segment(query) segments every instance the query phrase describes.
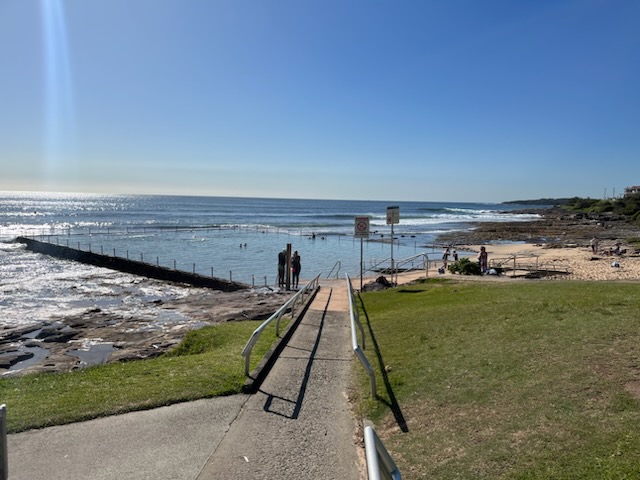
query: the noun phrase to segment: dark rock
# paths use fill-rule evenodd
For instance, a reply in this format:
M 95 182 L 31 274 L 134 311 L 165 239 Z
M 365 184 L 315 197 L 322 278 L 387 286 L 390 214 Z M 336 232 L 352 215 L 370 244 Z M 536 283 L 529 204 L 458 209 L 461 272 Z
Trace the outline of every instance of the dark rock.
M 12 366 L 19 362 L 30 359 L 34 356 L 34 353 L 30 352 L 15 351 L 11 352 L 0 354 L 0 368 L 4 369 L 8 369 Z
M 396 285 L 386 279 L 388 278 L 383 276 L 379 276 L 374 282 L 370 282 L 362 286 L 362 291 L 378 291 L 394 287 Z

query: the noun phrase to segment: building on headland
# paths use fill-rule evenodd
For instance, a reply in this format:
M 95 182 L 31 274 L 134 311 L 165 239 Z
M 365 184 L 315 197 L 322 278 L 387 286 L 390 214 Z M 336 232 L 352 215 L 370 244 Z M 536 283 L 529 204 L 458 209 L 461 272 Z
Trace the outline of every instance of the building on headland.
M 626 187 L 624 193 L 624 197 L 633 195 L 640 194 L 640 186 L 633 186 L 629 187 Z

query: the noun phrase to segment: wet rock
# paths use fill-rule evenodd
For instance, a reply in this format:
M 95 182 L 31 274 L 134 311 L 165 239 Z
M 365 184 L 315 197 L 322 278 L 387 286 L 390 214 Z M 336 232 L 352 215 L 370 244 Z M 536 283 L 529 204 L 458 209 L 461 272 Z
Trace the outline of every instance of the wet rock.
M 65 343 L 74 338 L 78 335 L 79 331 L 74 329 L 64 326 L 62 327 L 49 327 L 44 329 L 38 334 L 36 338 L 48 343 Z
M 0 354 L 0 368 L 4 369 L 8 369 L 17 363 L 34 357 L 34 353 L 30 352 L 14 351 Z
M 73 352 L 82 349 L 88 349 L 91 344 L 112 344 L 113 348 L 108 362 L 129 361 L 155 357 L 166 352 L 179 343 L 188 331 L 202 326 L 230 321 L 267 318 L 285 303 L 295 292 L 276 291 L 269 289 L 222 292 L 194 288 L 192 293 L 182 298 L 149 302 L 150 307 L 142 316 L 136 313 L 118 314 L 97 308 L 89 309 L 80 314 L 60 315 L 55 322 L 2 331 L 0 338 L 0 354 L 11 354 L 12 362 L 22 361 L 12 356 L 19 350 L 15 345 L 47 348 L 46 356 L 34 364 L 20 370 L 17 374 L 36 372 L 63 372 L 86 366 Z M 9 368 L 10 360 L 0 364 L 0 374 Z M 144 279 L 140 282 L 156 282 L 156 280 Z
M 487 244 L 498 241 L 520 241 L 535 243 L 588 246 L 590 239 L 596 236 L 601 240 L 609 240 L 640 236 L 640 228 L 627 222 L 625 218 L 617 215 L 592 213 L 584 214 L 580 212 L 572 213 L 559 208 L 523 210 L 519 213 L 534 213 L 542 216 L 539 220 L 503 223 L 499 222 L 477 222 L 472 230 L 452 232 L 439 235 L 437 242 L 444 244 L 470 245 Z

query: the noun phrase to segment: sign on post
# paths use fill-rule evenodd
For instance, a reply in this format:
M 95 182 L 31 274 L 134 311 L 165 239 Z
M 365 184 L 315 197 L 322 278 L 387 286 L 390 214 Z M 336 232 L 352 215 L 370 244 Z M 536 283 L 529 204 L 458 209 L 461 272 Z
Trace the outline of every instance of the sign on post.
M 354 238 L 358 238 L 361 240 L 360 245 L 360 290 L 362 290 L 363 282 L 363 272 L 364 268 L 363 255 L 363 239 L 369 239 L 369 216 L 355 216 L 355 223 Z
M 392 282 L 393 284 L 394 273 L 395 269 L 394 264 L 393 248 L 395 239 L 394 235 L 394 231 L 393 224 L 400 224 L 400 217 L 399 206 L 387 206 L 386 223 L 391 226 L 391 239 L 390 243 L 391 247 L 391 272 Z
M 356 216 L 355 219 L 355 225 L 354 238 L 369 238 L 369 223 L 370 219 L 366 216 Z
M 398 206 L 389 206 L 391 207 L 387 207 L 386 222 L 387 225 L 399 224 L 400 222 L 400 210 Z

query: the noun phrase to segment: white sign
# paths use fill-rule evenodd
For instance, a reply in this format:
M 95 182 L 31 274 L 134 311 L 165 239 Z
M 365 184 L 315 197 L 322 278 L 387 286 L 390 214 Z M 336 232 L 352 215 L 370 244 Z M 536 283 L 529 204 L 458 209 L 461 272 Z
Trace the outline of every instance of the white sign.
M 354 238 L 369 238 L 369 217 L 365 216 L 356 216 L 355 219 L 355 223 Z
M 397 206 L 389 206 L 391 207 L 387 207 L 386 222 L 387 225 L 398 224 L 400 223 L 400 216 L 399 207 Z

